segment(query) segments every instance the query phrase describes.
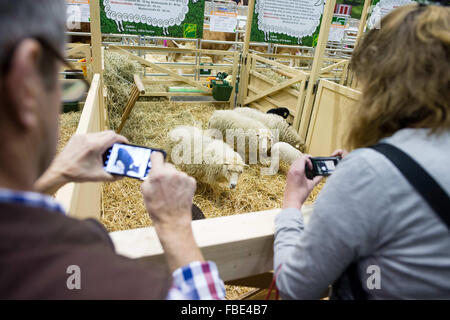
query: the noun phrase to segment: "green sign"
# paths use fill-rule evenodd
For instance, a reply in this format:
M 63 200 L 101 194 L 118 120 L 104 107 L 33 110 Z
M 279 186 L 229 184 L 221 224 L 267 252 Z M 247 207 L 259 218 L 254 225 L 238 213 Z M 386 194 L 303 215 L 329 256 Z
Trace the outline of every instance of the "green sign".
M 101 32 L 107 34 L 133 34 L 159 36 L 167 36 L 181 38 L 202 38 L 204 17 L 205 0 L 103 0 L 90 0 L 93 1 L 100 1 Z
M 186 23 L 185 25 L 184 23 L 184 30 L 183 34 L 184 38 L 196 38 L 197 30 L 197 25 L 195 24 L 190 24 Z
M 324 6 L 324 0 L 256 0 L 253 16 L 252 29 L 250 40 L 254 42 L 266 42 L 293 45 L 298 45 L 313 46 L 315 37 L 317 39 L 320 28 Z

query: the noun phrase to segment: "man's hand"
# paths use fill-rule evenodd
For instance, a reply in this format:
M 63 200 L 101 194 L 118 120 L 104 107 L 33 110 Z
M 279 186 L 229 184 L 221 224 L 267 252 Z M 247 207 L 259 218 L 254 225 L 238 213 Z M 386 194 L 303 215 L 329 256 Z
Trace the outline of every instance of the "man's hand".
M 47 170 L 37 181 L 34 188 L 39 192 L 52 194 L 65 184 L 69 182 L 102 182 L 115 181 L 116 177 L 106 172 L 103 168 L 103 161 L 102 157 L 103 153 L 115 143 L 128 143 L 126 138 L 111 131 L 104 131 L 104 132 L 74 135 L 69 141 L 65 148 L 57 156 Z
M 192 202 L 196 187 L 196 180 L 184 173 L 179 171 L 172 165 L 164 162 L 163 154 L 154 151 L 151 156 L 152 167 L 148 177 L 142 185 L 142 192 L 146 207 L 151 217 L 161 243 L 165 251 L 169 267 L 173 271 L 194 261 L 204 261 L 203 257 L 195 242 L 193 235 L 191 226 L 192 216 Z
M 291 166 L 288 173 L 287 178 L 287 182 L 283 202 L 283 209 L 291 208 L 295 208 L 300 209 L 301 207 L 308 197 L 310 193 L 317 184 L 321 181 L 322 177 L 318 176 L 311 180 L 307 179 L 305 173 L 305 164 L 311 169 L 313 168 L 311 160 L 310 161 L 309 156 L 305 155 L 295 161 Z

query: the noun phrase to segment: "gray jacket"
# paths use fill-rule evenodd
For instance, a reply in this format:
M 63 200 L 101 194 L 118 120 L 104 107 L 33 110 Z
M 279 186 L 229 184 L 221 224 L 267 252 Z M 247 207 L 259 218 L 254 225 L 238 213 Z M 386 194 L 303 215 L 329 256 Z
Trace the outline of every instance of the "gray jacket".
M 316 299 L 322 297 L 329 285 L 338 279 L 352 261 L 357 261 L 361 283 L 371 299 L 450 299 L 450 233 L 443 223 L 392 163 L 381 154 L 371 149 L 363 148 L 351 152 L 339 165 L 336 171 L 328 180 L 316 201 L 315 208 L 308 225 L 304 227 L 301 212 L 295 209 L 285 209 L 277 216 L 274 249 L 274 271 L 282 264 L 276 283 L 283 299 Z M 428 135 L 427 129 L 403 129 L 383 141 L 393 144 L 414 158 L 443 188 L 450 196 L 450 130 L 440 134 Z M 379 269 L 380 289 L 374 280 L 375 270 Z

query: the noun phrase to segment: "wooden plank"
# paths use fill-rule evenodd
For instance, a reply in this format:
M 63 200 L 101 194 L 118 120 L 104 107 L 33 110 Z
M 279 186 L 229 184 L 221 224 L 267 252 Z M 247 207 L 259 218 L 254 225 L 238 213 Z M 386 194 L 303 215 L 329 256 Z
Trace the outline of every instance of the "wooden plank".
M 277 85 L 278 83 L 257 72 L 252 70 L 250 73 L 250 75 L 256 77 L 261 80 L 273 86 Z M 299 91 L 290 88 L 286 88 L 282 91 L 284 91 L 290 94 L 295 97 L 298 97 L 299 93 Z
M 274 220 L 280 209 L 257 212 L 193 221 L 192 226 L 196 242 L 202 251 L 205 259 L 214 261 L 218 267 L 221 278 L 225 281 L 240 279 L 272 271 L 273 265 Z M 165 257 L 154 227 L 143 228 L 109 233 L 117 253 L 133 259 L 138 259 L 143 263 L 150 261 L 166 265 Z M 303 206 L 302 211 L 306 224 L 313 209 L 313 206 Z
M 323 13 L 319 34 L 318 43 L 316 49 L 307 89 L 305 101 L 303 108 L 299 126 L 299 133 L 302 139 L 306 139 L 306 137 L 311 116 L 314 98 L 314 87 L 319 79 L 324 53 L 328 39 L 333 14 L 336 2 L 336 0 L 326 1 Z
M 335 150 L 339 148 L 343 148 L 343 138 L 349 125 L 350 117 L 354 111 L 354 107 L 360 96 L 360 92 L 356 90 L 325 80 L 320 80 L 312 115 L 310 129 L 306 141 L 306 152 L 314 156 L 324 156 L 329 155 Z
M 140 92 L 137 86 L 133 85 L 131 90 L 130 97 L 124 110 L 124 112 L 122 116 L 120 125 L 119 126 L 116 131 L 119 135 L 120 134 L 131 112 L 134 107 L 137 100 L 139 98 Z
M 261 92 L 255 96 L 249 97 L 245 100 L 244 104 L 248 104 L 252 102 L 260 99 L 265 96 L 267 96 L 283 89 L 303 80 L 304 80 L 305 76 L 304 75 L 300 75 L 296 77 L 279 84 L 272 88 Z
M 101 201 L 101 183 L 84 183 L 80 184 L 70 183 L 60 189 L 56 194 L 56 199 L 65 209 L 71 217 L 83 219 L 88 218 L 100 219 Z M 81 134 L 92 132 L 97 132 L 102 130 L 101 124 L 100 99 L 101 101 L 100 90 L 100 74 L 95 74 L 93 78 L 89 92 L 87 97 L 76 133 Z
M 270 96 L 263 97 L 269 102 L 275 105 L 275 107 L 282 108 L 280 107 L 284 107 L 284 105 L 278 101 L 269 97 Z M 256 94 L 259 92 L 258 88 L 250 85 L 249 84 L 248 89 Z
M 149 67 L 168 74 L 174 78 L 180 81 L 191 85 L 205 92 L 211 92 L 212 90 L 203 86 L 197 82 L 188 78 L 186 78 L 168 69 L 155 64 L 148 61 L 129 52 L 116 46 L 111 46 L 110 49 L 118 51 L 123 54 L 128 56 L 129 58 Z

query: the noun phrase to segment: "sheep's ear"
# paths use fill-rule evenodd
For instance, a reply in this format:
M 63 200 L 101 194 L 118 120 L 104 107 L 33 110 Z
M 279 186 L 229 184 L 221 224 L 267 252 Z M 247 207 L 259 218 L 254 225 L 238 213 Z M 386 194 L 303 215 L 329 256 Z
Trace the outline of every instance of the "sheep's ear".
M 249 167 L 249 165 L 248 164 L 244 164 L 244 167 Z

